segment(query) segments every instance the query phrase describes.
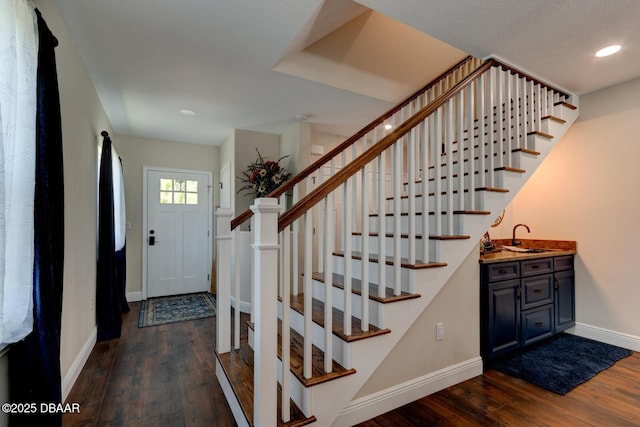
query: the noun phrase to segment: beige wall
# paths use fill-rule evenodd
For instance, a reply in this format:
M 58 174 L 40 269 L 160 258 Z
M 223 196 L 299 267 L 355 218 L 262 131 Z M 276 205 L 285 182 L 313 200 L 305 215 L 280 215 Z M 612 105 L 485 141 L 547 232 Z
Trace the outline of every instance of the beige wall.
M 632 336 L 640 341 L 640 328 L 638 305 L 640 298 L 640 272 L 638 268 L 640 233 L 638 222 L 640 215 L 640 199 L 638 185 L 640 178 L 638 135 L 640 131 L 640 78 L 635 80 L 580 97 L 581 117 L 512 202 L 506 213 L 500 237 L 510 237 L 513 224 L 525 223 L 531 228 L 531 234 L 518 234 L 523 237 L 576 240 L 578 253 L 576 257 L 576 312 L 577 322 Z
M 356 398 L 368 395 L 468 360 L 479 356 L 479 267 L 477 250 L 472 252 L 456 271 L 431 303 L 407 332 L 357 394 Z M 444 340 L 436 341 L 436 326 L 438 322 L 444 323 Z
M 56 53 L 61 108 L 63 143 L 65 194 L 65 252 L 61 350 L 61 370 L 63 381 L 70 371 L 72 365 L 89 339 L 95 327 L 96 233 L 96 156 L 97 136 L 103 130 L 112 131 L 94 88 L 64 25 L 55 2 L 36 0 L 36 4 L 59 42 Z
M 122 160 L 125 183 L 127 221 L 131 223 L 131 229 L 127 229 L 127 293 L 138 292 L 142 291 L 143 197 L 143 166 L 205 171 L 213 173 L 213 207 L 217 204 L 219 199 L 218 172 L 218 166 L 220 155 L 220 147 L 147 139 L 121 135 L 116 135 L 112 140 Z M 215 241 L 212 239 L 212 249 Z
M 252 203 L 253 197 L 247 196 L 244 192 L 236 193 L 244 185 L 237 177 L 241 175 L 248 165 L 256 160 L 258 156 L 256 148 L 259 150 L 262 157 L 271 160 L 278 160 L 280 156 L 280 136 L 278 135 L 242 130 L 234 130 L 234 148 L 235 152 L 234 156 L 235 170 L 235 191 L 232 197 L 235 197 L 235 214 L 238 215 L 248 209 Z M 247 223 L 242 225 L 241 230 L 247 230 Z

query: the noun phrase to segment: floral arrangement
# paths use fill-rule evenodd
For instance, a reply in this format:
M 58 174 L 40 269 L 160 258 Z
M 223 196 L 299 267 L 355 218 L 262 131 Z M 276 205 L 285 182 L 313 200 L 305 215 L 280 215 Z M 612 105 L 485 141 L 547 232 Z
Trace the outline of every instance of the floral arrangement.
M 257 148 L 255 149 L 258 154 L 256 161 L 248 165 L 247 170 L 242 172 L 243 177 L 238 177 L 245 185 L 237 191 L 239 192 L 245 191 L 248 195 L 256 198 L 265 197 L 277 188 L 288 179 L 291 175 L 288 171 L 280 166 L 278 162 L 289 156 L 284 156 L 276 161 L 268 160 L 260 154 Z

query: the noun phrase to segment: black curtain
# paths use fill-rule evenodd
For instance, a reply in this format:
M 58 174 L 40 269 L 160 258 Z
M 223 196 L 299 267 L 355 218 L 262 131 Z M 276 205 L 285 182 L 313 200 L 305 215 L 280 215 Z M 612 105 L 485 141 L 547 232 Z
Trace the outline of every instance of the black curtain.
M 102 131 L 103 143 L 101 154 L 98 195 L 99 199 L 98 212 L 98 251 L 96 297 L 97 322 L 98 326 L 97 339 L 101 341 L 120 337 L 121 333 L 122 318 L 121 313 L 129 310 L 124 293 L 125 267 L 125 247 L 120 251 L 116 252 L 115 242 L 114 211 L 114 196 L 111 140 L 107 132 Z
M 32 333 L 23 340 L 12 347 L 9 353 L 10 402 L 37 402 L 37 413 L 30 415 L 10 415 L 10 426 L 33 425 L 61 426 L 61 414 L 40 414 L 40 403 L 61 403 L 60 339 L 62 304 L 64 252 L 64 190 L 62 140 L 59 97 L 55 56 L 55 48 L 59 43 L 49 29 L 40 12 L 36 10 L 39 36 L 37 81 L 36 156 L 36 174 L 34 216 L 34 278 L 33 299 L 34 321 Z

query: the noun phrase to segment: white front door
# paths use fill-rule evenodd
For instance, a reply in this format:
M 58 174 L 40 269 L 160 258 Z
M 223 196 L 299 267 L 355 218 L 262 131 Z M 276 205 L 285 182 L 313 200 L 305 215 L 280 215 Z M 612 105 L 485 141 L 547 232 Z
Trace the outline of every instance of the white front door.
M 209 248 L 211 240 L 209 233 L 209 175 L 205 174 L 152 170 L 147 170 L 147 228 L 146 232 L 147 274 L 147 297 L 153 297 L 206 291 L 210 289 L 209 275 L 211 268 L 209 264 Z

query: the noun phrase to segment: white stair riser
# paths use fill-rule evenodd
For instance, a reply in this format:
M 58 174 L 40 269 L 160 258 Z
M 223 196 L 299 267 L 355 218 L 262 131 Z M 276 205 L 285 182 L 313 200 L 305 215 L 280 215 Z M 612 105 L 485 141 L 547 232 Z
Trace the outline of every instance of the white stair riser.
M 412 271 L 411 269 L 399 267 L 400 271 L 401 290 L 410 291 L 410 283 L 412 280 Z M 371 262 L 367 261 L 369 276 L 369 283 L 379 284 L 378 273 L 379 268 L 377 262 Z M 390 288 L 394 287 L 395 279 L 394 281 L 395 274 L 394 270 L 395 266 L 391 265 L 385 264 L 384 268 L 386 281 L 386 286 Z M 357 259 L 352 259 L 352 278 L 361 279 L 362 274 L 361 261 Z M 344 274 L 344 257 L 334 256 L 334 272 L 340 274 Z
M 423 255 L 423 243 L 422 239 L 414 239 L 414 259 L 421 261 L 426 261 Z M 394 256 L 395 239 L 392 235 L 385 237 L 385 256 Z M 380 236 L 369 236 L 369 249 L 370 253 L 380 255 L 379 248 Z M 410 241 L 408 237 L 400 237 L 401 257 L 409 259 L 409 251 Z M 361 252 L 362 246 L 363 236 L 359 235 L 354 235 L 352 238 L 352 246 L 354 251 Z M 432 254 L 439 252 L 440 241 L 433 240 L 429 240 L 429 253 Z
M 347 343 L 335 335 L 333 335 L 332 343 L 333 349 L 333 359 L 335 360 L 343 366 L 349 368 L 347 364 L 351 361 L 348 355 L 349 347 Z M 319 348 L 324 352 L 325 350 L 324 331 L 324 327 L 312 322 L 312 344 Z M 290 308 L 291 327 L 298 333 L 304 337 L 304 316 L 296 310 Z M 282 304 L 280 301 L 278 306 L 279 314 L 279 318 L 282 318 Z
M 415 253 L 417 262 L 435 262 L 446 261 L 447 254 L 456 250 L 456 240 L 443 240 L 429 239 L 428 256 L 428 261 L 423 255 L 423 243 L 422 239 L 415 239 Z M 369 243 L 370 253 L 379 254 L 379 246 L 380 236 L 369 236 Z M 386 256 L 393 256 L 394 248 L 394 236 L 387 236 L 385 239 L 385 248 Z M 409 259 L 409 239 L 404 237 L 401 240 L 401 257 Z M 356 235 L 353 238 L 353 251 L 360 251 L 362 243 L 362 236 Z
M 370 320 L 369 323 L 379 327 L 383 327 L 378 315 L 380 308 L 383 304 L 369 298 L 368 303 Z M 362 316 L 362 297 L 358 294 L 351 292 L 351 298 L 352 316 L 356 317 L 360 319 Z M 339 310 L 344 311 L 344 290 L 333 286 L 332 293 L 333 306 Z M 313 297 L 324 302 L 325 298 L 325 283 L 313 280 Z
M 456 211 L 463 210 L 470 205 L 471 199 L 474 195 L 473 192 L 463 192 L 461 197 L 459 193 L 455 192 L 453 195 L 452 204 L 453 202 L 452 209 Z M 440 211 L 446 211 L 448 207 L 449 195 L 447 194 L 440 194 L 439 200 L 440 204 Z M 422 204 L 422 195 L 416 195 L 414 199 L 415 203 L 414 209 L 415 213 L 422 213 L 423 209 Z M 428 199 L 427 212 L 434 212 L 436 208 L 436 197 L 433 193 Z M 409 212 L 409 197 L 404 197 L 400 199 L 400 211 L 404 213 Z M 395 210 L 395 203 L 394 199 L 387 199 L 385 206 L 385 213 L 393 213 Z
M 436 228 L 436 219 L 435 215 L 429 215 L 429 229 L 426 234 L 433 235 L 439 234 L 442 235 L 458 235 L 463 234 L 462 219 L 463 215 L 457 214 L 452 214 L 451 219 L 453 223 L 453 227 L 450 231 L 448 225 L 449 216 L 441 214 L 440 218 L 441 224 L 441 228 L 439 233 Z M 395 234 L 395 216 L 385 215 L 385 234 Z M 403 234 L 408 234 L 410 217 L 407 215 L 400 215 L 400 232 Z M 370 216 L 370 233 L 379 233 L 379 216 Z M 416 235 L 423 235 L 422 215 L 416 215 L 414 220 L 416 229 Z

